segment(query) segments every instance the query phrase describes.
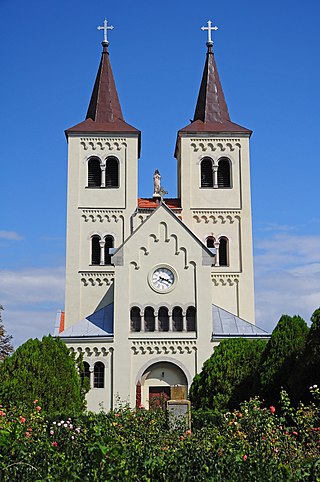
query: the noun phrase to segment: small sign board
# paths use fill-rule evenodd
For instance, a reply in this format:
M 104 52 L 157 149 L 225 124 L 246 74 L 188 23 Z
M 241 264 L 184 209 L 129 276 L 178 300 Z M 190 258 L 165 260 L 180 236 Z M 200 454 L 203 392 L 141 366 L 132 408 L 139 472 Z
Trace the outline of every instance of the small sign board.
M 191 402 L 185 399 L 183 400 L 167 400 L 167 410 L 169 423 L 170 427 L 182 431 L 191 430 Z

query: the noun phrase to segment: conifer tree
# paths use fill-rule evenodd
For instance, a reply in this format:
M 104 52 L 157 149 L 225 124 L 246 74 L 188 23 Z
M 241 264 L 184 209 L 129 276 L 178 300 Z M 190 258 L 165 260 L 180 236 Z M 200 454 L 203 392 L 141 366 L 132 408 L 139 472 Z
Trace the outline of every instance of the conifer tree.
M 31 407 L 35 399 L 38 403 L 46 413 L 55 414 L 79 414 L 85 409 L 85 395 L 82 389 L 80 376 L 76 367 L 75 357 L 60 339 L 47 336 L 40 341 L 36 339 L 31 339 L 19 347 L 12 356 L 5 359 L 0 365 L 0 403 L 6 406 L 11 405 L 27 407 Z
M 262 353 L 266 345 L 265 340 L 250 340 L 242 338 L 223 340 L 208 360 L 204 363 L 202 371 L 194 379 L 189 393 L 192 404 L 195 408 L 208 408 L 213 409 L 232 408 L 238 405 L 242 401 L 248 399 L 255 394 L 256 386 L 256 374 L 260 361 Z
M 282 315 L 269 340 L 261 360 L 261 366 L 259 372 L 261 395 L 266 399 L 267 403 L 277 404 L 281 388 L 291 392 L 290 388 L 289 379 L 290 374 L 294 369 L 298 359 L 304 349 L 309 331 L 305 321 L 299 316 Z
M 12 338 L 12 336 L 6 334 L 6 331 L 2 322 L 2 317 L 1 312 L 3 311 L 3 307 L 4 306 L 0 305 L 0 362 L 5 358 L 10 355 L 13 351 L 14 350 L 11 342 Z

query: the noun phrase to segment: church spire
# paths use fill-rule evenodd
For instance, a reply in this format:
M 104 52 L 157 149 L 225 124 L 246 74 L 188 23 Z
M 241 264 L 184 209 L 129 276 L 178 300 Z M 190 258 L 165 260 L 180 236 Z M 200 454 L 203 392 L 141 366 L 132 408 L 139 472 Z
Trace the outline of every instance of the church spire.
M 66 133 L 73 132 L 138 132 L 140 138 L 140 132 L 132 126 L 126 123 L 124 120 L 118 95 L 111 66 L 108 49 L 109 43 L 107 39 L 107 34 L 108 30 L 112 30 L 114 26 L 109 26 L 105 18 L 104 25 L 96 28 L 104 31 L 104 38 L 102 42 L 103 49 L 99 66 L 91 97 L 85 121 L 67 130 Z
M 218 72 L 213 51 L 213 42 L 211 38 L 211 31 L 219 29 L 216 26 L 212 27 L 212 22 L 208 20 L 208 26 L 200 29 L 208 31 L 207 49 L 206 60 L 203 72 L 202 79 L 195 110 L 194 117 L 190 124 L 179 131 L 180 132 L 186 131 L 193 132 L 240 132 L 251 133 L 251 131 L 232 122 L 230 118 L 226 101 L 224 95 Z

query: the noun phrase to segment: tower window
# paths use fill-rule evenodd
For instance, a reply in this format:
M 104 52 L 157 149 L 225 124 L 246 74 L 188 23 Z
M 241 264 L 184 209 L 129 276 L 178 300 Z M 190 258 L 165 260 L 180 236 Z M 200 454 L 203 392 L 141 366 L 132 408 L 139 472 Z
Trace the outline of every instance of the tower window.
M 228 266 L 228 239 L 224 237 L 221 237 L 219 241 L 219 265 L 222 266 Z
M 111 265 L 111 257 L 109 249 L 114 247 L 114 239 L 111 235 L 107 235 L 105 238 L 105 243 L 104 247 L 105 253 L 105 265 Z
M 105 367 L 103 363 L 101 362 L 96 362 L 94 366 L 94 388 L 104 388 L 104 377 Z
M 131 331 L 138 332 L 140 332 L 141 328 L 141 320 L 140 309 L 137 307 L 132 307 L 130 311 Z
M 151 307 L 146 307 L 144 312 L 145 330 L 146 331 L 151 332 L 155 331 L 155 320 L 154 309 Z
M 119 187 L 119 164 L 118 160 L 114 157 L 111 157 L 107 159 L 106 164 L 106 187 L 109 188 L 115 188 Z
M 172 315 L 173 327 L 173 331 L 183 331 L 183 319 L 182 308 L 180 307 L 175 307 L 173 310 Z
M 195 331 L 196 329 L 196 311 L 195 307 L 189 306 L 186 313 L 186 317 L 187 331 Z
M 209 158 L 204 158 L 201 162 L 201 187 L 210 188 L 214 187 L 213 186 L 213 179 L 212 160 Z
M 100 245 L 100 238 L 98 235 L 94 235 L 91 239 L 91 264 L 94 265 L 99 265 L 100 263 L 101 257 L 100 259 L 101 254 Z
M 169 318 L 168 309 L 165 307 L 160 307 L 159 312 L 158 310 L 159 327 L 159 331 L 169 331 Z
M 230 161 L 227 159 L 221 159 L 218 164 L 218 169 L 217 173 L 218 177 L 218 188 L 230 188 L 231 186 L 230 164 Z
M 101 185 L 101 173 L 100 160 L 96 158 L 90 158 L 88 162 L 88 186 L 91 187 L 100 187 Z

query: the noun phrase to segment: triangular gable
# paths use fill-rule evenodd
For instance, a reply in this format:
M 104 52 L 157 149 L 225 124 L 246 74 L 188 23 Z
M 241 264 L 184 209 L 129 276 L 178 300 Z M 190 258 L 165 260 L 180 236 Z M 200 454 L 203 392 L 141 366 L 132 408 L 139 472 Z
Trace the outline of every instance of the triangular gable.
M 98 337 L 109 337 L 113 336 L 114 330 L 113 326 L 114 316 L 114 310 L 113 303 L 112 303 L 99 310 L 88 316 L 84 319 L 64 330 L 57 335 L 63 338 L 68 337 Z
M 117 259 L 122 259 L 122 252 L 123 248 L 127 243 L 131 242 L 131 240 L 140 230 L 144 228 L 151 219 L 152 218 L 159 215 L 162 209 L 167 214 L 180 226 L 184 229 L 203 251 L 205 256 L 208 260 L 208 264 L 212 264 L 211 258 L 215 255 L 214 250 L 207 248 L 195 234 L 188 228 L 164 202 L 161 202 L 158 208 L 154 210 L 146 220 L 133 231 L 133 232 L 124 242 L 114 253 L 112 258 L 115 265 L 117 264 Z
M 216 339 L 238 337 L 261 338 L 270 338 L 271 335 L 262 329 L 251 323 L 242 319 L 231 313 L 215 305 L 212 305 L 212 315 L 213 331 L 212 338 Z

